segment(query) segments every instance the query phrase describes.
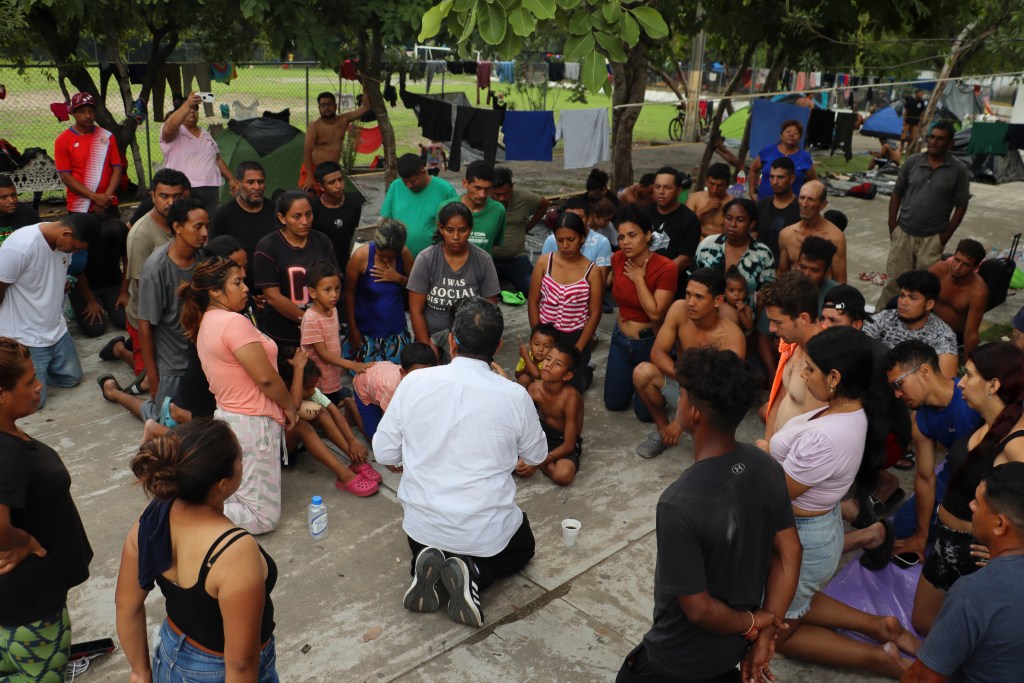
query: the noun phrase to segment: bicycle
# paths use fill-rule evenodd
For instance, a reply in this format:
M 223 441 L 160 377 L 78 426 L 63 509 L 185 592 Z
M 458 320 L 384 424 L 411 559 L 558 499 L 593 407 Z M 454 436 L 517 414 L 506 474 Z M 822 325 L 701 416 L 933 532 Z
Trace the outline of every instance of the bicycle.
M 682 140 L 686 117 L 686 104 L 679 104 L 677 107 L 677 116 L 669 122 L 668 133 L 670 140 L 677 141 Z M 708 100 L 704 99 L 699 101 L 698 112 L 698 126 L 701 137 L 705 136 L 710 128 L 712 116 L 711 117 L 712 108 Z

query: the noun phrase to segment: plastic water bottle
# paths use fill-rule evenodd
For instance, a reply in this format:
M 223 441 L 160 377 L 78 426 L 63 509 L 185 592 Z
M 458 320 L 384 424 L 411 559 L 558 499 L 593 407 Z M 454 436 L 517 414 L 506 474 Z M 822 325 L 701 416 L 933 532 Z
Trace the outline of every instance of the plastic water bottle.
M 311 538 L 315 540 L 323 540 L 327 537 L 328 531 L 328 518 L 326 505 L 323 502 L 321 496 L 312 496 L 311 502 L 307 511 L 309 531 Z

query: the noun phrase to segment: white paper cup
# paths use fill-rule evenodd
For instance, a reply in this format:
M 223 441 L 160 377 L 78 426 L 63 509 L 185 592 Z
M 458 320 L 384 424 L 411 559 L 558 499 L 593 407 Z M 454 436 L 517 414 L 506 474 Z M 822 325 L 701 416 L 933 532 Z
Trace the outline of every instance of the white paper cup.
M 575 546 L 581 527 L 581 521 L 570 518 L 569 519 L 565 519 L 561 522 L 562 530 L 563 542 L 565 545 L 570 547 Z

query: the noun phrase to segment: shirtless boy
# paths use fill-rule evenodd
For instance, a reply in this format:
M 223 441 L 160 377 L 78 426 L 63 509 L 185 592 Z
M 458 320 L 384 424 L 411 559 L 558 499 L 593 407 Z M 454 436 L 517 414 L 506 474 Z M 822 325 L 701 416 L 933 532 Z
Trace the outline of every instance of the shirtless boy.
M 832 264 L 832 278 L 841 284 L 847 283 L 846 262 L 846 241 L 844 233 L 835 225 L 823 217 L 822 213 L 827 205 L 826 187 L 822 182 L 814 180 L 806 182 L 801 189 L 798 200 L 801 220 L 799 222 L 785 228 L 779 235 L 779 266 L 777 272 L 779 276 L 791 270 L 799 259 L 800 248 L 804 239 L 808 236 L 814 235 L 831 241 L 838 248 Z
M 972 239 L 965 239 L 960 241 L 952 258 L 948 261 L 938 261 L 928 269 L 939 277 L 941 285 L 939 296 L 932 311 L 936 315 L 950 326 L 963 344 L 965 356 L 969 356 L 979 342 L 979 328 L 987 304 L 988 294 L 987 284 L 975 271 L 985 256 L 984 246 Z
M 540 380 L 529 385 L 528 391 L 538 410 L 541 426 L 546 436 L 549 452 L 545 461 L 536 467 L 530 466 L 520 460 L 515 472 L 527 477 L 538 469 L 558 485 L 567 486 L 572 482 L 578 470 L 582 451 L 583 404 L 582 395 L 570 384 L 573 374 L 573 369 L 579 361 L 579 351 L 572 345 L 559 340 L 553 345 L 543 363 Z
M 811 395 L 802 376 L 806 358 L 804 349 L 808 341 L 823 329 L 818 323 L 818 290 L 812 281 L 802 273 L 796 271 L 783 274 L 778 280 L 766 285 L 760 293 L 770 325 L 770 331 L 781 338 L 780 349 L 782 356 L 772 387 L 768 403 L 762 409 L 761 413 L 766 423 L 766 442 L 790 419 L 796 416 L 825 405 Z
M 716 163 L 709 166 L 705 190 L 691 193 L 686 202 L 686 206 L 692 210 L 701 221 L 701 238 L 714 234 L 721 234 L 724 229 L 724 215 L 721 209 L 730 198 L 728 191 L 731 174 L 729 166 L 723 163 Z
M 317 98 L 320 117 L 310 123 L 306 134 L 304 148 L 304 163 L 300 174 L 299 187 L 304 190 L 311 190 L 316 184 L 313 173 L 318 164 L 329 161 L 340 162 L 346 133 L 350 124 L 359 119 L 370 110 L 369 99 L 364 92 L 360 108 L 338 115 L 337 110 L 337 100 L 332 92 L 321 92 Z
M 719 315 L 719 310 L 729 306 L 724 303 L 725 277 L 720 271 L 709 268 L 701 268 L 692 273 L 686 288 L 686 298 L 675 302 L 670 306 L 652 347 L 650 362 L 641 363 L 634 369 L 633 380 L 636 391 L 649 411 L 658 430 L 650 434 L 637 448 L 637 454 L 647 458 L 654 457 L 678 441 L 683 429 L 677 420 L 670 420 L 663 391 L 667 385 L 666 377 L 675 377 L 675 362 L 671 355 L 677 344 L 680 353 L 688 349 L 708 346 L 721 350 L 732 350 L 742 359 L 746 353 L 746 342 L 742 331 L 737 324 Z

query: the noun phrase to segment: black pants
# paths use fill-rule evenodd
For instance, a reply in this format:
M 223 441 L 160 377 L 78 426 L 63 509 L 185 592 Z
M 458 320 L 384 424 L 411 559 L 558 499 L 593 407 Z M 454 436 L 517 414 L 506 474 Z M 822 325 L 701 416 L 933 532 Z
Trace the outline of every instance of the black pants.
M 124 308 L 116 308 L 115 303 L 120 291 L 120 287 L 105 287 L 91 289 L 96 300 L 102 307 L 105 315 L 97 319 L 87 320 L 84 315 L 86 301 L 78 289 L 69 290 L 69 299 L 76 316 L 76 321 L 82 333 L 88 337 L 97 337 L 104 333 L 107 328 L 106 317 L 109 317 L 115 330 L 124 331 L 126 323 L 126 317 Z
M 491 585 L 495 580 L 515 573 L 521 570 L 535 554 L 535 540 L 526 514 L 524 511 L 521 525 L 503 550 L 491 557 L 484 557 L 460 555 L 463 560 L 471 560 L 477 567 L 476 577 L 477 588 L 481 592 Z M 426 546 L 407 536 L 412 555 L 410 574 L 414 573 L 416 556 Z M 442 549 L 447 556 L 452 554 Z
M 650 683 L 740 683 L 740 669 L 733 669 L 719 676 L 709 679 L 682 678 L 664 675 L 654 669 L 650 663 L 643 642 L 626 656 L 616 678 L 616 683 L 631 683 L 635 682 Z

